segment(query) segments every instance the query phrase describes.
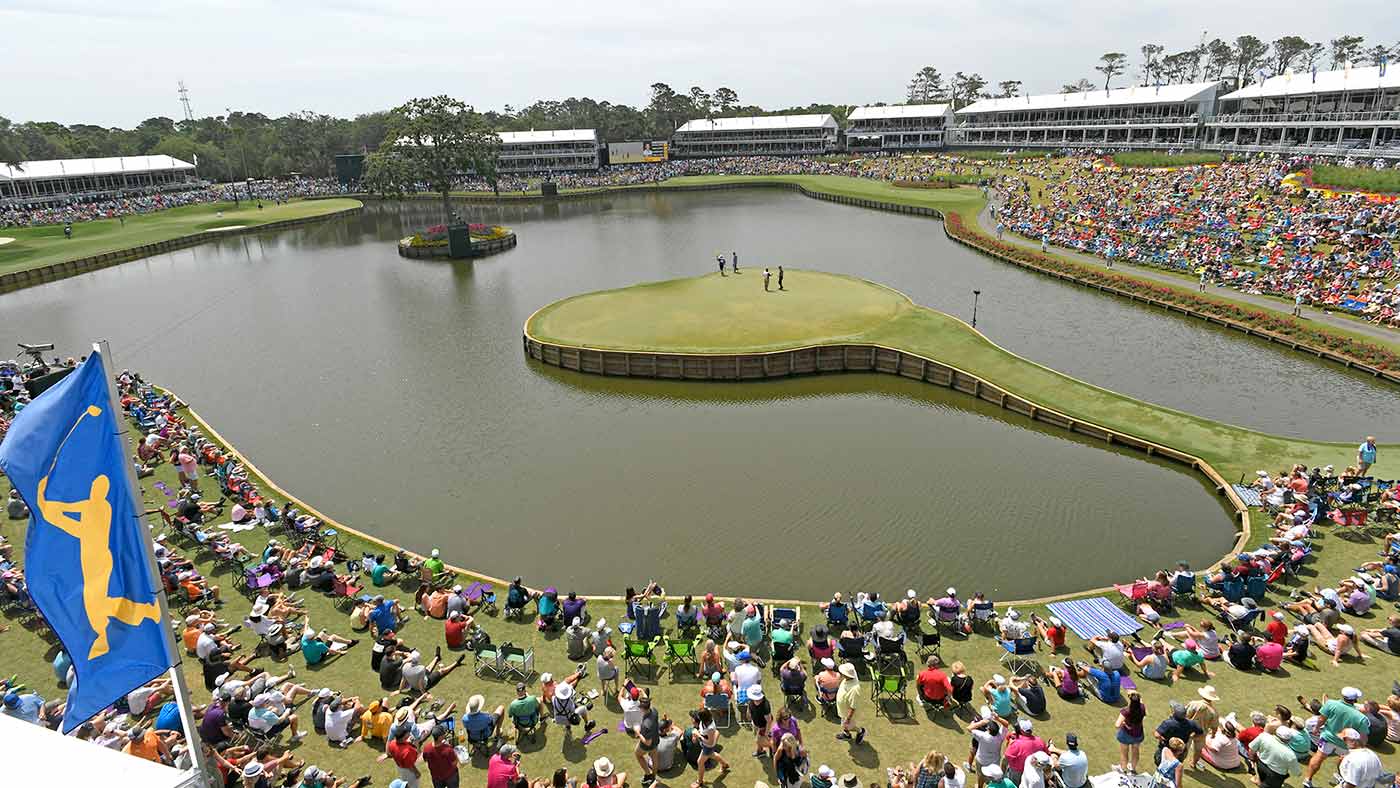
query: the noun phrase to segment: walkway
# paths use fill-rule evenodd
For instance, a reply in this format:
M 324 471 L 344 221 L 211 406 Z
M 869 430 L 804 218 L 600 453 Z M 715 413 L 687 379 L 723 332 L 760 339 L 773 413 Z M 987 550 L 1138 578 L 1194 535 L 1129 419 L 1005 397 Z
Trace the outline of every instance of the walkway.
M 1304 319 L 1357 334 L 1392 345 L 1400 343 L 1400 332 L 1372 324 L 1322 312 L 1321 310 L 1305 307 Z M 1273 297 L 1246 293 L 1231 288 L 1213 287 L 1208 291 L 1208 295 L 1284 314 L 1281 301 Z M 1192 280 L 1144 266 L 1129 263 L 1123 273 L 1137 277 L 1180 287 L 1190 287 Z M 1101 268 L 1106 266 L 1103 258 L 1055 246 L 1051 252 L 1056 256 Z M 994 196 L 978 216 L 979 225 L 987 234 L 996 237 L 996 222 L 989 216 L 992 205 L 1000 206 L 1000 195 L 994 192 Z M 1039 250 L 1040 243 L 1011 232 L 1005 232 L 1002 240 L 1028 249 Z

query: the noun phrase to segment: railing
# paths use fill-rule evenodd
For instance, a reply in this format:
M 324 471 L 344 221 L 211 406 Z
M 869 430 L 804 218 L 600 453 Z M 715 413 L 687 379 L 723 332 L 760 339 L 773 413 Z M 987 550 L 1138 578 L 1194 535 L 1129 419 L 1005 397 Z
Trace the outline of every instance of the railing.
M 1220 142 L 1205 143 L 1202 147 L 1206 149 L 1227 152 L 1289 153 L 1304 155 L 1325 156 L 1350 156 L 1374 158 L 1400 158 L 1400 147 L 1369 147 L 1367 143 L 1356 145 L 1339 144 L 1329 141 L 1320 143 L 1304 144 L 1268 144 Z
M 941 124 L 932 126 L 927 125 L 900 127 L 894 127 L 867 125 L 849 125 L 845 131 L 848 136 L 855 134 L 893 134 L 930 133 L 942 133 L 949 127 Z
M 1207 122 L 1211 125 L 1222 125 L 1242 123 L 1294 123 L 1301 124 L 1321 122 L 1370 122 L 1383 121 L 1400 122 L 1400 110 L 1385 111 L 1276 113 L 1263 114 L 1245 113 L 1233 113 L 1218 116 Z
M 513 147 L 502 148 L 499 155 L 501 159 L 540 156 L 567 155 L 584 156 L 596 155 L 598 150 L 596 146 L 537 148 L 511 146 Z
M 1143 118 L 1092 118 L 1049 120 L 970 122 L 959 121 L 956 126 L 961 129 L 1081 126 L 1100 127 L 1118 125 L 1145 125 L 1149 126 L 1178 125 L 1194 125 L 1201 121 L 1199 114 L 1190 116 L 1174 116 Z
M 982 140 L 960 139 L 952 143 L 958 146 L 1030 147 L 1041 147 L 1136 148 L 1156 150 L 1177 149 L 1195 149 L 1197 140 L 1191 139 L 1176 141 L 1134 141 L 1093 139 L 1071 140 L 1049 139 L 1024 139 L 1010 140 L 1006 139 Z

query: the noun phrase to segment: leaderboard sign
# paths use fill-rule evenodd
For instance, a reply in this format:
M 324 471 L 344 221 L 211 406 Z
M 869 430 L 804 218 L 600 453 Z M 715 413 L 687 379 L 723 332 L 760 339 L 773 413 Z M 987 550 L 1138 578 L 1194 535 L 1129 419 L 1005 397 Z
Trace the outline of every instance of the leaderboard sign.
M 629 141 L 608 144 L 608 155 L 610 164 L 631 164 L 665 162 L 668 158 L 669 150 L 669 143 L 665 141 Z

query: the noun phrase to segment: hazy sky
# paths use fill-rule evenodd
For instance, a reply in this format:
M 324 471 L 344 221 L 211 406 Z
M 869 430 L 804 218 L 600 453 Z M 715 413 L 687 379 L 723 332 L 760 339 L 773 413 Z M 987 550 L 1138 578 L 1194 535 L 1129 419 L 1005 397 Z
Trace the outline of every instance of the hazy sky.
M 1192 47 L 1203 34 L 1228 38 L 1249 32 L 1267 40 L 1290 34 L 1323 41 L 1347 32 L 1390 45 L 1400 42 L 1400 16 L 1392 0 L 1290 0 L 1214 2 L 1139 0 L 1007 0 L 942 3 L 925 0 L 859 0 L 646 2 L 458 2 L 407 0 L 248 0 L 244 2 L 68 0 L 0 0 L 0 114 L 13 119 L 131 126 L 150 116 L 181 117 L 176 81 L 186 81 L 195 115 L 223 114 L 224 107 L 276 115 L 307 109 L 343 116 L 390 107 L 410 97 L 448 92 L 484 110 L 525 105 L 536 99 L 582 96 L 637 105 L 646 104 L 649 84 L 660 80 L 676 88 L 729 86 L 744 102 L 775 108 L 812 102 L 859 103 L 900 101 L 911 73 L 928 63 L 948 74 L 958 70 L 979 72 L 991 82 L 1020 78 L 1031 92 L 1053 92 L 1063 83 L 1098 75 L 1091 69 L 1101 53 L 1117 49 L 1134 56 L 1145 41 L 1164 44 L 1170 52 Z

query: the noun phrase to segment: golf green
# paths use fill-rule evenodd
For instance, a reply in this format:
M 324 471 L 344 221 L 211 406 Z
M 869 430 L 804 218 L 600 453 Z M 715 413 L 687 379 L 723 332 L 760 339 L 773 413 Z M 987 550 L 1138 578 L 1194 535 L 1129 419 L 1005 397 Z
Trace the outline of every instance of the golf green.
M 762 269 L 741 269 L 741 273 L 662 281 L 582 295 L 557 302 L 536 312 L 527 323 L 527 332 L 545 342 L 604 349 L 702 353 L 759 352 L 851 340 L 915 309 L 910 299 L 896 291 L 855 277 L 793 269 L 785 270 L 784 289 L 779 290 L 775 268 L 767 290 L 763 285 Z

